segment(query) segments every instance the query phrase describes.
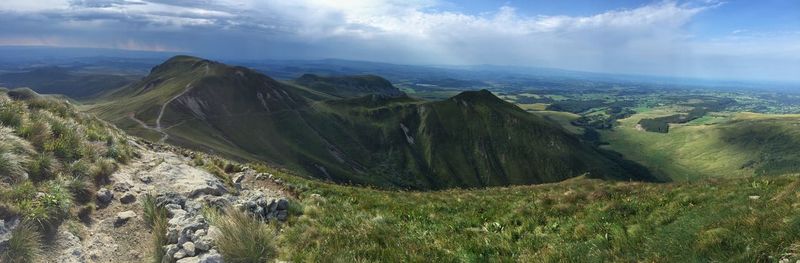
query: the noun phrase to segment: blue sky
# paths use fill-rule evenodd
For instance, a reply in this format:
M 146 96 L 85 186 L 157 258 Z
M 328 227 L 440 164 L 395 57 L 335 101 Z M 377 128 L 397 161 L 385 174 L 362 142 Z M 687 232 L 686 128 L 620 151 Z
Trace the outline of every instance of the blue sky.
M 409 64 L 489 64 L 548 67 L 599 72 L 724 79 L 800 81 L 800 0 L 771 0 L 753 1 L 735 0 L 635 1 L 629 0 L 607 1 L 541 1 L 363 0 L 336 1 L 314 0 L 35 0 L 4 0 L 0 5 L 0 46 L 34 46 L 89 47 L 140 50 L 186 52 L 218 59 L 262 58 L 285 59 L 339 58 Z

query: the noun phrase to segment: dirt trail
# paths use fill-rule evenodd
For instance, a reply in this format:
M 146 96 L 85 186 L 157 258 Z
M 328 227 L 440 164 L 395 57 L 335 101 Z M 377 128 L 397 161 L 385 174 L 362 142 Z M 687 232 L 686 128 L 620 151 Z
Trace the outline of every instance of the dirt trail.
M 143 220 L 142 200 L 146 194 L 160 195 L 176 193 L 187 201 L 187 206 L 191 203 L 196 206 L 210 200 L 220 199 L 231 200 L 231 205 L 252 196 L 257 195 L 278 199 L 289 196 L 276 185 L 264 183 L 251 178 L 251 182 L 242 190 L 235 194 L 216 177 L 203 169 L 191 165 L 192 159 L 171 151 L 151 148 L 137 144 L 141 157 L 133 160 L 111 176 L 112 184 L 104 186 L 114 194 L 113 200 L 106 206 L 99 206 L 91 216 L 91 223 L 86 224 L 75 221 L 68 222 L 69 226 L 61 225 L 51 248 L 45 256 L 53 262 L 71 263 L 76 262 L 145 262 L 150 260 L 152 254 L 151 243 L 151 231 L 146 226 Z M 117 215 L 125 211 L 132 211 L 137 215 L 123 224 L 118 224 Z M 123 203 L 121 199 L 126 195 L 135 196 L 135 201 Z M 188 214 L 199 213 L 186 208 Z
M 182 92 L 171 98 L 162 105 L 156 120 L 156 127 L 151 127 L 141 120 L 140 120 L 135 117 L 135 113 L 129 113 L 128 117 L 132 120 L 136 122 L 141 126 L 146 129 L 159 133 L 162 135 L 158 142 L 163 144 L 169 137 L 169 135 L 162 127 L 161 121 L 166 110 L 167 106 L 175 100 L 184 95 L 192 89 L 191 83 L 186 85 L 185 89 Z

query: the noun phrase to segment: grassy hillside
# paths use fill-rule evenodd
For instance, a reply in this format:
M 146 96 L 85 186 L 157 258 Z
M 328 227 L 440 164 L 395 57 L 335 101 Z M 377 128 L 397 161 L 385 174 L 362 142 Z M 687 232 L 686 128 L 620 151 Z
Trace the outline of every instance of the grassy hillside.
M 645 113 L 641 113 L 620 121 L 621 125 L 613 131 L 603 133 L 603 138 L 609 142 L 609 147 L 646 166 L 658 176 L 671 178 L 675 180 L 691 180 L 700 178 L 763 175 L 777 175 L 787 173 L 800 172 L 800 167 L 796 151 L 800 145 L 800 132 L 797 128 L 800 123 L 800 115 L 770 115 L 746 113 L 715 113 L 688 123 L 679 125 L 672 124 L 668 133 L 657 133 L 644 131 L 636 126 L 640 119 L 672 114 L 669 109 L 657 109 Z
M 426 102 L 405 96 L 387 81 L 375 76 L 333 77 L 305 76 L 292 83 L 279 82 L 248 69 L 185 56 L 177 56 L 154 68 L 149 76 L 137 83 L 120 90 L 89 107 L 91 111 L 132 133 L 153 140 L 160 140 L 246 160 L 264 160 L 331 181 L 394 187 L 417 188 L 469 187 L 552 182 L 585 174 L 595 178 L 653 180 L 646 171 L 610 152 L 599 150 L 585 144 L 575 135 L 565 131 L 555 122 L 529 113 L 496 97 L 487 91 L 467 92 L 439 102 Z M 378 93 L 360 97 L 336 99 L 368 93 Z
M 342 76 L 331 76 L 325 77 L 312 74 L 306 74 L 294 80 L 295 84 L 314 90 L 326 93 L 339 98 L 345 98 L 360 97 L 371 94 L 389 96 L 401 96 L 405 94 L 393 86 L 389 81 L 378 76 L 372 75 Z
M 109 182 L 109 176 L 117 169 L 118 165 L 128 162 L 136 153 L 120 131 L 97 118 L 80 112 L 63 100 L 39 95 L 27 88 L 8 91 L 0 89 L 0 218 L 10 225 L 19 221 L 19 226 L 12 233 L 11 240 L 6 244 L 0 244 L 0 262 L 35 262 L 41 251 L 41 242 L 52 237 L 58 226 L 70 220 L 85 218 L 94 211 L 96 205 L 92 202 L 96 190 Z
M 559 183 L 533 186 L 497 187 L 478 190 L 453 190 L 430 192 L 385 191 L 320 183 L 272 171 L 299 195 L 303 205 L 303 216 L 285 225 L 279 239 L 280 258 L 297 262 L 312 261 L 351 262 L 394 260 L 416 262 L 776 262 L 781 258 L 800 259 L 800 178 L 796 175 L 718 179 L 664 184 L 614 182 L 578 178 Z

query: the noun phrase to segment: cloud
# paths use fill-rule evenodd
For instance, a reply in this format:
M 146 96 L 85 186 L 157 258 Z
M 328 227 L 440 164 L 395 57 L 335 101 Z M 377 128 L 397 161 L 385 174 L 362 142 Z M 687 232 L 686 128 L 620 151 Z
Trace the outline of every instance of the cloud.
M 682 2 L 663 1 L 632 8 L 607 11 L 587 16 L 561 16 L 523 15 L 512 6 L 501 6 L 492 11 L 474 14 L 440 9 L 450 4 L 434 0 L 363 0 L 341 1 L 311 0 L 280 1 L 275 0 L 44 0 L 5 0 L 0 6 L 0 43 L 39 43 L 50 45 L 93 46 L 151 50 L 185 50 L 216 57 L 250 58 L 259 57 L 282 58 L 340 58 L 421 64 L 497 64 L 554 67 L 592 71 L 697 76 L 733 76 L 774 77 L 798 68 L 798 34 L 756 35 L 743 30 L 720 38 L 705 38 L 693 35 L 688 26 L 702 13 L 712 11 L 723 3 L 711 0 Z M 784 69 L 769 72 L 757 69 L 758 64 L 784 65 Z

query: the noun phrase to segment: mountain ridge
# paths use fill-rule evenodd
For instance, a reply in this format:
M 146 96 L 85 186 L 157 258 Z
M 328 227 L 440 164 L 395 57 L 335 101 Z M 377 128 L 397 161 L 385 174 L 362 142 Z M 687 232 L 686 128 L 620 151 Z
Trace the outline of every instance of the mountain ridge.
M 578 138 L 566 132 L 556 123 L 528 113 L 485 90 L 463 92 L 447 100 L 430 102 L 409 97 L 392 86 L 390 82 L 376 76 L 347 76 L 325 77 L 309 75 L 304 78 L 336 85 L 333 89 L 304 86 L 297 82 L 281 82 L 249 69 L 186 56 L 176 56 L 153 68 L 150 75 L 138 82 L 112 94 L 106 102 L 93 106 L 92 111 L 133 133 L 152 140 L 159 140 L 248 160 L 262 160 L 298 169 L 314 176 L 338 182 L 394 187 L 432 189 L 553 182 L 589 173 L 594 178 L 652 180 L 641 168 L 631 171 L 613 157 L 581 142 Z M 366 80 L 379 85 L 365 88 L 360 81 Z

